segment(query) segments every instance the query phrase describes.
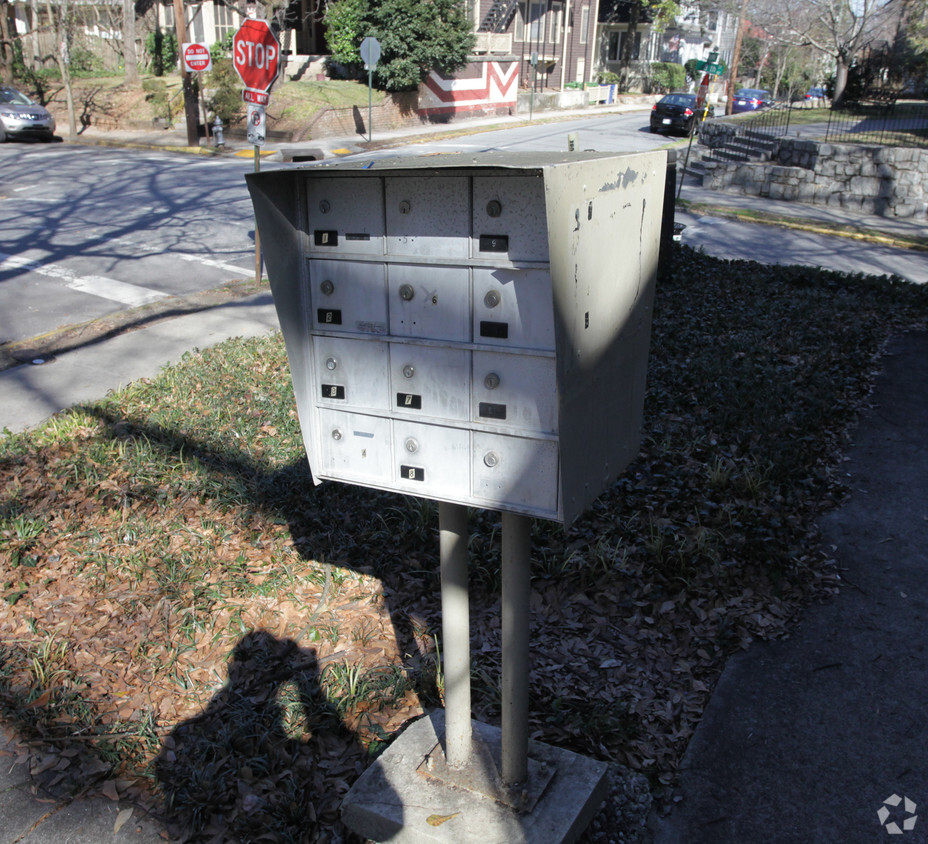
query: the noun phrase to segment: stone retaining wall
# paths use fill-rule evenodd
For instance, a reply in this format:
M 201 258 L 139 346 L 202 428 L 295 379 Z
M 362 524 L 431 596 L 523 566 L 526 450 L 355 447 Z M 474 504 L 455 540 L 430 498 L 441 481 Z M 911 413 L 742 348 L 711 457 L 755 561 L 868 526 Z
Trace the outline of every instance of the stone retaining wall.
M 912 148 L 848 144 L 836 144 L 793 138 L 782 138 L 775 141 L 767 161 L 735 163 L 704 159 L 703 187 L 764 197 L 840 207 L 882 216 L 911 217 L 928 217 L 928 150 Z

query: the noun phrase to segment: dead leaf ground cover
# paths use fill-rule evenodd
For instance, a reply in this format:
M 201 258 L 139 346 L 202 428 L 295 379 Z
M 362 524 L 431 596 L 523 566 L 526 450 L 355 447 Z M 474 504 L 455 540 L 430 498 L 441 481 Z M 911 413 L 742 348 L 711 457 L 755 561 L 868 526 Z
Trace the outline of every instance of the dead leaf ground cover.
M 442 700 L 436 508 L 425 501 L 336 484 L 313 485 L 305 462 L 282 341 L 275 338 L 231 342 L 189 355 L 159 376 L 60 415 L 37 431 L 0 438 L 0 716 L 19 741 L 38 784 L 59 793 L 97 792 L 131 801 L 166 818 L 174 835 L 186 841 L 351 841 L 338 821 L 337 805 L 350 784 L 405 721 Z M 816 540 L 815 517 L 842 501 L 842 454 L 857 413 L 867 401 L 881 349 L 890 334 L 926 326 L 928 291 L 903 282 L 720 260 L 675 247 L 658 282 L 642 449 L 621 480 L 571 528 L 540 521 L 533 525 L 532 736 L 643 772 L 658 800 L 671 797 L 681 757 L 728 655 L 756 640 L 784 636 L 805 604 L 839 589 L 840 574 Z M 493 723 L 499 717 L 499 514 L 474 510 L 470 530 L 475 716 Z

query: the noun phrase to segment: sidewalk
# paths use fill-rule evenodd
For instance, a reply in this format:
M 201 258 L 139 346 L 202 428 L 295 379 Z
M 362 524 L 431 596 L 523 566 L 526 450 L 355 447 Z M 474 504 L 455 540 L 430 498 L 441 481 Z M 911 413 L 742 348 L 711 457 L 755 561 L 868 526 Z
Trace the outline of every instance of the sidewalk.
M 928 841 L 928 818 L 921 818 L 909 832 L 903 824 L 914 816 L 905 803 L 885 806 L 889 814 L 882 829 L 878 812 L 893 794 L 914 801 L 916 814 L 923 814 L 928 800 L 928 724 L 924 715 L 928 689 L 924 635 L 928 606 L 928 466 L 925 460 L 928 420 L 928 334 L 904 336 L 891 347 L 869 411 L 862 420 L 846 467 L 853 493 L 847 505 L 821 519 L 823 545 L 835 554 L 846 587 L 829 603 L 811 606 L 789 639 L 755 644 L 729 661 L 684 757 L 680 802 L 666 819 L 655 820 L 655 844 L 764 844 L 876 842 L 901 832 L 904 843 Z
M 928 543 L 928 480 L 923 453 L 928 434 L 928 336 L 903 338 L 893 349 L 873 399 L 875 409 L 864 417 L 848 467 L 855 491 L 846 507 L 823 520 L 825 543 L 833 547 L 849 586 L 833 601 L 810 609 L 790 640 L 757 645 L 730 661 L 683 762 L 682 800 L 667 818 L 653 820 L 657 844 L 723 844 L 727 842 L 843 842 L 883 840 L 877 811 L 894 792 L 922 805 L 928 797 L 928 745 L 923 702 L 928 696 L 922 637 L 928 610 L 928 583 L 924 576 Z M 94 399 L 135 379 L 151 376 L 192 348 L 212 345 L 232 336 L 252 336 L 276 330 L 277 320 L 269 294 L 263 293 L 191 315 L 152 323 L 100 343 L 89 344 L 60 356 L 53 365 L 20 366 L 0 373 L 0 429 L 21 430 L 76 402 Z M 102 798 L 69 803 L 37 802 L 26 765 L 18 765 L 0 737 L 0 844 L 102 844 L 110 841 L 163 842 L 159 825 L 136 814 L 114 834 L 120 806 Z M 924 235 L 924 224 L 851 215 L 837 210 L 714 193 L 684 184 L 683 198 L 727 209 L 758 209 L 831 224 L 854 225 L 898 236 Z M 167 148 L 186 145 L 176 132 L 108 133 L 111 141 Z M 327 139 L 326 152 L 359 144 L 359 138 Z M 926 819 L 902 841 L 925 841 Z M 493 118 L 466 126 L 495 125 L 520 118 Z M 909 818 L 902 803 L 886 822 Z M 462 125 L 425 127 L 429 133 L 462 129 Z M 248 144 L 231 145 L 230 154 L 254 151 Z M 381 135 L 407 139 L 409 131 Z

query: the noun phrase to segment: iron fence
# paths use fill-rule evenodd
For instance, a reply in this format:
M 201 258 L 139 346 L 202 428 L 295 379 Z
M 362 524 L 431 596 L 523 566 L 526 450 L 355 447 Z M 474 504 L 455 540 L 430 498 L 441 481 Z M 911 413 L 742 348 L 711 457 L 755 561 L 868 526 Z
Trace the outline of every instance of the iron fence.
M 928 130 L 928 102 L 899 102 L 894 94 L 886 92 L 873 92 L 857 100 L 845 102 L 842 106 L 830 109 L 825 141 L 840 142 L 871 143 L 881 145 L 889 143 L 906 145 L 907 135 L 910 141 L 914 140 L 913 131 Z

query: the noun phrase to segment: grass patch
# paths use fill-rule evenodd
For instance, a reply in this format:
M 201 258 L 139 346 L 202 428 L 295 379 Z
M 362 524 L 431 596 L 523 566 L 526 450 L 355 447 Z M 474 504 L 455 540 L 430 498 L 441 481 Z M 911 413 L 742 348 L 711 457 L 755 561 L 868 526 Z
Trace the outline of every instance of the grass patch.
M 282 340 L 234 340 L 187 356 L 158 376 L 58 416 L 37 431 L 0 437 L 0 706 L 5 722 L 42 752 L 34 768 L 55 787 L 116 793 L 164 813 L 173 831 L 192 840 L 304 839 L 318 833 L 342 834 L 337 806 L 346 788 L 405 720 L 441 700 L 437 521 L 433 504 L 338 483 L 314 487 L 305 460 Z M 642 449 L 621 480 L 568 530 L 540 520 L 533 524 L 532 732 L 548 741 L 645 772 L 656 792 L 673 784 L 682 754 L 728 655 L 753 641 L 784 635 L 805 604 L 838 588 L 831 563 L 816 543 L 815 519 L 846 494 L 838 468 L 851 426 L 873 383 L 876 360 L 888 335 L 926 325 L 928 289 L 889 279 L 725 261 L 675 247 L 658 283 Z M 499 710 L 499 515 L 475 510 L 470 517 L 475 716 L 493 722 Z

